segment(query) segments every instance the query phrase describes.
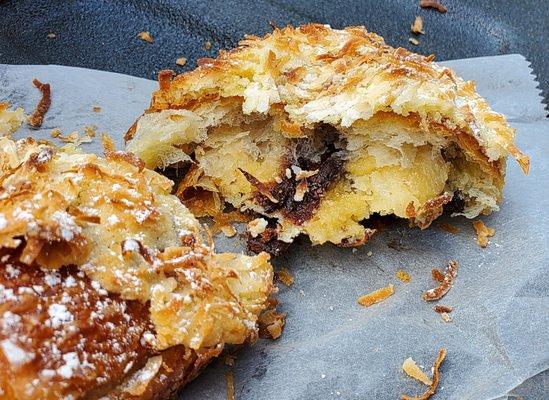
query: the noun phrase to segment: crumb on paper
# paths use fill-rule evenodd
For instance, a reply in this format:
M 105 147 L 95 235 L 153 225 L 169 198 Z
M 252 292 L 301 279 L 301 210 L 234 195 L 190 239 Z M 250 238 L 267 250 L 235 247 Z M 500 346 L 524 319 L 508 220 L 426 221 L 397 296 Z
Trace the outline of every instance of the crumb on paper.
M 225 375 L 226 379 L 227 391 L 227 400 L 235 400 L 234 381 L 233 374 L 231 371 L 227 371 Z
M 367 253 L 367 257 L 368 255 L 369 257 L 373 255 L 373 252 L 372 251 L 368 251 Z
M 447 12 L 447 8 L 436 0 L 420 0 L 419 5 L 422 8 L 431 8 L 436 10 L 441 13 L 445 13 Z
M 50 33 L 48 33 L 47 36 L 48 39 L 52 39 L 56 38 L 56 34 L 52 32 Z
M 149 43 L 153 43 L 153 39 L 149 31 L 143 31 L 139 33 L 137 35 L 140 39 Z
M 483 248 L 487 247 L 489 242 L 487 237 L 491 237 L 495 235 L 495 229 L 487 227 L 482 220 L 477 220 L 473 222 L 473 226 L 476 232 L 478 245 Z
M 84 127 L 84 134 L 90 138 L 95 138 L 96 136 L 96 134 L 97 126 L 93 125 L 88 125 Z
M 409 283 L 411 279 L 410 275 L 405 271 L 401 269 L 400 268 L 397 272 L 396 270 L 395 276 L 400 280 L 405 283 Z
M 416 16 L 414 21 L 412 25 L 411 26 L 411 32 L 417 34 L 425 34 L 425 32 L 423 30 L 423 20 L 421 16 Z
M 428 290 L 423 293 L 423 299 L 426 301 L 432 301 L 437 300 L 443 297 L 451 288 L 457 276 L 458 268 L 458 262 L 454 260 L 450 260 L 444 274 L 444 278 L 442 282 L 435 288 Z
M 51 131 L 50 136 L 53 138 L 59 138 L 61 135 L 61 131 L 57 128 L 55 128 Z
M 410 38 L 408 39 L 411 44 L 416 45 L 416 46 L 420 44 L 419 40 L 418 40 L 415 38 Z
M 439 283 L 443 282 L 444 280 L 444 275 L 439 269 L 435 268 L 434 267 L 431 271 L 431 273 L 433 280 Z
M 287 268 L 283 267 L 282 267 L 280 271 L 279 271 L 275 274 L 277 279 L 286 286 L 289 287 L 294 283 L 294 278 L 293 276 Z
M 403 363 L 402 368 L 405 373 L 409 376 L 423 383 L 428 386 L 432 385 L 432 380 L 425 373 L 416 363 L 410 356 Z
M 226 237 L 230 238 L 235 236 L 237 232 L 233 225 L 229 224 L 221 226 L 220 230 Z
M 206 41 L 204 44 L 204 48 L 207 50 L 210 50 L 212 46 L 211 42 L 210 41 Z
M 453 307 L 444 305 L 435 305 L 433 308 L 435 312 L 440 313 L 449 313 L 453 311 Z
M 403 400 L 426 400 L 430 398 L 436 391 L 440 378 L 440 366 L 444 360 L 446 356 L 446 349 L 441 348 L 438 355 L 432 368 L 433 373 L 432 382 L 427 390 L 422 394 L 418 396 L 414 396 L 402 395 L 401 398 Z
M 394 285 L 390 284 L 386 286 L 365 295 L 359 297 L 357 301 L 360 305 L 364 307 L 368 307 L 372 305 L 380 302 L 384 300 L 390 296 L 394 293 Z
M 460 232 L 460 228 L 453 225 L 447 222 L 439 222 L 437 225 L 442 229 L 447 232 L 454 234 L 459 234 Z
M 441 317 L 444 322 L 447 323 L 452 322 L 452 319 L 448 313 L 444 312 L 440 314 Z
M 100 113 L 101 111 L 101 107 L 99 106 L 93 106 L 92 109 L 92 111 L 96 113 Z
M 45 115 L 48 111 L 51 105 L 51 91 L 49 83 L 42 83 L 37 79 L 33 79 L 33 84 L 41 93 L 41 98 L 32 114 L 29 116 L 28 121 L 29 127 L 37 129 L 42 125 Z
M 177 58 L 176 63 L 176 65 L 183 66 L 185 66 L 187 62 L 187 59 L 184 57 L 179 57 L 181 58 Z
M 280 337 L 282 333 L 283 328 L 285 324 L 285 320 L 286 314 L 277 312 L 276 309 L 269 309 L 260 314 L 258 320 L 259 330 L 259 334 L 261 338 L 267 338 L 276 339 Z

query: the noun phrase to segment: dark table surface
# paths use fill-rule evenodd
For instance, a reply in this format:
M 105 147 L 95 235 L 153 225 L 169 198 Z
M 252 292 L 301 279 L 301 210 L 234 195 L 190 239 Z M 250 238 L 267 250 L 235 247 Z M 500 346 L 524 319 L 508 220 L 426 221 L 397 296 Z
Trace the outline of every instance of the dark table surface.
M 392 46 L 402 46 L 424 54 L 434 53 L 441 60 L 512 53 L 521 53 L 531 61 L 547 104 L 549 89 L 549 44 L 549 0 L 441 0 L 449 10 L 444 14 L 419 8 L 417 0 L 358 0 L 354 1 L 328 0 L 243 0 L 208 1 L 192 0 L 138 0 L 116 1 L 89 0 L 85 1 L 45 0 L 0 1 L 0 63 L 21 64 L 46 64 L 51 63 L 119 72 L 147 78 L 154 78 L 160 69 L 169 68 L 179 71 L 194 68 L 197 58 L 215 55 L 219 48 L 232 48 L 245 33 L 261 34 L 270 30 L 269 19 L 280 25 L 313 22 L 327 23 L 337 28 L 349 25 L 365 25 L 368 29 L 382 35 Z M 420 46 L 409 44 L 410 26 L 416 15 L 423 16 L 426 35 L 419 36 Z M 150 31 L 154 39 L 152 45 L 136 38 L 136 34 L 142 31 Z M 175 65 L 175 59 L 186 56 L 188 63 L 184 68 Z M 203 46 L 207 40 L 213 44 L 209 51 Z M 53 32 L 57 36 L 51 40 L 46 36 Z
M 214 56 L 219 48 L 230 49 L 247 33 L 262 34 L 271 30 L 267 22 L 272 20 L 278 25 L 320 22 L 339 28 L 349 25 L 363 25 L 384 37 L 390 45 L 404 47 L 423 54 L 434 54 L 441 60 L 513 53 L 523 54 L 531 62 L 547 105 L 549 98 L 549 44 L 549 0 L 440 0 L 449 10 L 445 14 L 418 8 L 418 0 L 358 0 L 354 1 L 328 0 L 243 0 L 208 1 L 190 0 L 111 0 L 68 1 L 64 0 L 30 0 L 10 1 L 0 0 L 0 64 L 56 64 L 84 67 L 117 72 L 153 79 L 159 70 L 169 68 L 179 72 L 193 68 L 198 58 Z M 547 398 L 549 373 L 545 372 L 528 381 L 515 391 L 514 395 L 534 399 Z M 421 45 L 415 46 L 409 43 L 411 23 L 416 15 L 423 16 L 425 35 L 418 37 Z M 152 44 L 139 40 L 136 35 L 142 31 L 150 31 L 154 39 Z M 185 57 L 189 60 L 185 67 L 175 66 L 175 59 Z M 203 47 L 207 40 L 213 47 L 208 51 Z M 48 38 L 49 33 L 54 33 L 56 38 Z

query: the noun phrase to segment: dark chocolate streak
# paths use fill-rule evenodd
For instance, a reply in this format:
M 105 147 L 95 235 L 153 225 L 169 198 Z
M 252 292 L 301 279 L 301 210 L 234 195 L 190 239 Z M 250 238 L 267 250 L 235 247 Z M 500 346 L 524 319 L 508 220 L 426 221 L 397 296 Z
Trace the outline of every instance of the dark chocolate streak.
M 330 125 L 323 125 L 316 129 L 316 134 L 323 135 L 326 150 L 320 157 L 320 162 L 311 160 L 307 154 L 306 148 L 307 144 L 304 140 L 297 141 L 295 153 L 288 157 L 288 166 L 296 165 L 303 170 L 312 171 L 319 169 L 317 174 L 307 178 L 308 190 L 301 201 L 295 201 L 294 197 L 298 182 L 293 171 L 289 179 L 282 170 L 282 181 L 278 183 L 262 183 L 247 173 L 243 173 L 249 182 L 257 189 L 256 200 L 264 209 L 266 213 L 271 214 L 277 211 L 281 212 L 283 216 L 299 226 L 312 218 L 324 194 L 332 183 L 338 180 L 342 174 L 344 165 L 343 152 L 336 149 L 333 142 L 338 135 Z M 267 190 L 270 196 L 264 195 Z M 271 201 L 274 197 L 276 202 Z
M 301 225 L 312 218 L 319 205 L 323 196 L 331 184 L 338 180 L 342 174 L 345 161 L 343 157 L 344 153 L 336 148 L 334 143 L 338 136 L 337 131 L 331 125 L 323 124 L 315 129 L 315 134 L 321 136 L 323 140 L 324 153 L 320 155 L 320 161 L 311 159 L 310 152 L 310 144 L 305 140 L 301 139 L 297 141 L 295 151 L 288 155 L 287 162 L 283 168 L 294 165 L 299 167 L 303 170 L 311 171 L 318 170 L 318 173 L 306 179 L 308 190 L 305 194 L 302 201 L 295 201 L 294 198 L 298 182 L 293 171 L 289 179 L 283 169 L 280 183 L 273 182 L 265 183 L 261 182 L 253 176 L 245 171 L 241 170 L 248 182 L 258 190 L 254 197 L 268 215 L 279 211 L 287 219 L 297 225 Z M 265 251 L 274 256 L 278 255 L 290 245 L 277 239 L 276 220 L 271 219 L 265 232 L 254 239 L 249 234 L 247 238 L 248 249 L 256 253 Z

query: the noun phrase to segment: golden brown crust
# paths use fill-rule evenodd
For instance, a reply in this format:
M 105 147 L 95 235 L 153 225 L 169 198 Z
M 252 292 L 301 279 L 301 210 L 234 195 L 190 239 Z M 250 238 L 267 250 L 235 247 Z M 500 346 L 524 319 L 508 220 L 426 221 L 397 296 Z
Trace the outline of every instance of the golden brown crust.
M 108 138 L 104 138 L 105 158 L 40 144 L 30 139 L 16 142 L 3 138 L 0 143 L 0 320 L 0 387 L 9 398 L 56 399 L 71 395 L 75 398 L 95 398 L 105 395 L 122 399 L 162 398 L 190 380 L 228 343 L 239 344 L 257 337 L 257 320 L 272 290 L 272 270 L 266 254 L 253 257 L 230 253 L 216 254 L 210 241 L 204 244 L 199 223 L 170 191 L 173 182 L 145 168 L 142 162 L 132 154 L 116 151 Z
M 58 271 L 42 271 L 36 265 L 30 266 L 19 263 L 17 252 L 0 251 L 3 261 L 0 265 L 0 283 L 2 290 L 0 297 L 0 388 L 8 399 L 59 399 L 71 395 L 75 398 L 97 398 L 104 396 L 114 399 L 164 399 L 194 378 L 211 359 L 219 354 L 223 346 L 196 351 L 180 346 L 175 346 L 161 352 L 148 345 L 143 338 L 155 331 L 146 306 L 136 301 L 126 301 L 101 289 L 85 276 L 80 276 L 77 267 L 65 267 Z M 161 366 L 151 379 L 139 382 L 143 386 L 134 391 L 127 383 L 128 379 L 146 365 L 148 359 L 159 355 L 163 358 Z

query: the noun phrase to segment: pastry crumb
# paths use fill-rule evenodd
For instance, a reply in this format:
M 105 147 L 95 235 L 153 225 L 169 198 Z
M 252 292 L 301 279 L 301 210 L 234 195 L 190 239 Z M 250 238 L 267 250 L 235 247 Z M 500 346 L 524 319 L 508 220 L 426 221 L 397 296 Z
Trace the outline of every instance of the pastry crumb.
M 100 113 L 102 109 L 101 108 L 100 106 L 93 106 L 92 109 L 92 111 L 96 113 Z
M 447 12 L 447 8 L 436 0 L 420 0 L 419 5 L 422 8 L 431 8 L 436 10 L 441 13 L 445 13 Z
M 210 41 L 206 41 L 204 44 L 204 48 L 207 50 L 210 50 L 212 46 L 211 42 Z
M 37 129 L 42 125 L 45 115 L 48 111 L 51 105 L 51 91 L 49 83 L 42 83 L 37 79 L 33 79 L 33 84 L 41 93 L 41 98 L 38 103 L 35 109 L 28 119 L 28 123 L 31 128 Z
M 149 43 L 153 43 L 154 40 L 149 31 L 143 31 L 139 33 L 137 35 L 140 39 Z
M 179 57 L 181 58 L 177 58 L 176 63 L 177 65 L 182 66 L 186 65 L 187 61 L 188 60 L 184 57 Z
M 368 307 L 372 305 L 380 302 L 384 300 L 390 296 L 394 293 L 394 285 L 390 284 L 386 286 L 365 295 L 359 297 L 357 301 L 360 305 L 364 307 Z
M 260 337 L 265 338 L 277 339 L 281 336 L 283 328 L 285 324 L 285 320 L 286 314 L 277 312 L 276 309 L 269 309 L 264 312 L 260 315 L 258 319 L 259 333 Z
M 444 312 L 443 312 L 440 314 L 442 319 L 445 323 L 448 323 L 452 321 L 452 318 L 450 317 L 448 313 Z
M 437 287 L 426 291 L 423 294 L 423 299 L 426 301 L 432 301 L 437 300 L 443 297 L 451 288 L 457 276 L 458 266 L 458 262 L 454 260 L 450 260 L 444 275 L 444 278 Z
M 453 307 L 444 305 L 437 305 L 433 307 L 434 311 L 438 313 L 449 313 L 453 311 Z
M 483 248 L 487 247 L 489 242 L 487 237 L 491 237 L 495 235 L 495 229 L 487 227 L 482 220 L 477 220 L 473 222 L 473 226 L 476 232 L 478 245 Z
M 432 381 L 425 373 L 416 363 L 410 356 L 404 362 L 402 366 L 403 371 L 409 376 L 423 383 L 428 386 L 432 385 Z
M 220 227 L 221 232 L 228 238 L 233 237 L 235 236 L 237 232 L 233 225 L 228 224 Z
M 416 16 L 414 21 L 412 25 L 411 26 L 411 32 L 417 34 L 425 34 L 425 32 L 423 30 L 423 20 L 421 16 Z
M 420 42 L 415 38 L 410 38 L 408 39 L 411 44 L 416 45 L 416 46 L 420 44 Z
M 440 376 L 440 366 L 444 360 L 446 356 L 446 348 L 441 348 L 433 366 L 432 370 L 433 372 L 433 376 L 431 382 L 427 391 L 422 394 L 418 396 L 414 396 L 402 395 L 401 398 L 403 400 L 426 400 L 430 398 L 436 391 L 439 382 Z
M 411 279 L 410 275 L 405 271 L 401 269 L 397 271 L 396 270 L 395 276 L 403 282 L 405 283 L 409 283 Z
M 294 283 L 294 278 L 293 276 L 287 268 L 283 267 L 282 267 L 280 271 L 275 274 L 276 278 L 282 283 L 286 286 L 289 287 Z
M 53 33 L 48 33 L 47 36 L 48 39 L 52 39 L 56 38 L 56 34 L 52 32 Z

